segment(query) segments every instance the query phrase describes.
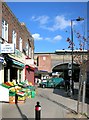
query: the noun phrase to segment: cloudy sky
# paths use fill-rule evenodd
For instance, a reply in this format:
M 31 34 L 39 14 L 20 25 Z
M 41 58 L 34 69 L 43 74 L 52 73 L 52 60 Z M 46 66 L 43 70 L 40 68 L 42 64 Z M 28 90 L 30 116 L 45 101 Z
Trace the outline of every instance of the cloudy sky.
M 82 36 L 86 36 L 86 21 L 87 15 L 86 17 L 87 11 L 87 2 L 7 2 L 8 5 L 19 21 L 25 23 L 28 29 L 34 38 L 35 52 L 54 52 L 57 50 L 65 49 L 69 49 L 69 43 L 66 41 L 68 37 L 71 39 L 71 20 L 74 20 L 73 23 L 73 30 L 77 32 L 74 32 L 74 37 L 75 49 L 78 49 L 81 40 L 78 39 L 77 33 L 78 33 Z M 84 18 L 84 21 L 75 21 L 78 17 L 80 17 Z

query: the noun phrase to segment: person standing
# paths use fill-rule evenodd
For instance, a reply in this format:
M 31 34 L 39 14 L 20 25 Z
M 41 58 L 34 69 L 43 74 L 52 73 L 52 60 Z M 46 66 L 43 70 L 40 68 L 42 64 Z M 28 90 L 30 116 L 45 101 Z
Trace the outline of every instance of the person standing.
M 67 78 L 67 80 L 65 80 L 65 91 L 67 92 L 70 88 L 70 82 Z

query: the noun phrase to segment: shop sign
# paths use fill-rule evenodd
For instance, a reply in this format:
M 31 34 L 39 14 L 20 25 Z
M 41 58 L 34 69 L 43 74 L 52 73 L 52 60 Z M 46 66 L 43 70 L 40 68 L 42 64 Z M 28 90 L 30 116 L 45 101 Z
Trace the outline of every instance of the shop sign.
M 3 63 L 4 62 L 4 58 L 2 57 L 0 57 L 0 62 Z
M 11 54 L 11 56 L 19 58 L 22 58 L 22 52 L 21 52 L 18 50 L 16 48 L 14 54 Z
M 20 52 L 20 51 L 16 49 L 15 51 L 15 55 L 18 57 L 22 57 L 22 52 Z
M 14 44 L 9 43 L 11 44 L 7 43 L 9 44 L 1 44 L 0 53 L 14 53 L 15 52 L 15 48 Z

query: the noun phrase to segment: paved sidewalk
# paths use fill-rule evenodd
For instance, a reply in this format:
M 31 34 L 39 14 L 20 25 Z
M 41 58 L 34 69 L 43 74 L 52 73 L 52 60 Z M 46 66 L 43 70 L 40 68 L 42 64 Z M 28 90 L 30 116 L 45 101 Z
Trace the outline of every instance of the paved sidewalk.
M 76 101 L 77 97 L 77 94 L 74 95 L 73 98 L 68 97 L 64 90 L 65 89 L 54 89 L 53 92 L 54 93 L 52 96 L 50 92 L 50 96 L 46 99 L 49 99 L 51 101 L 53 101 L 62 107 L 64 107 L 64 109 L 68 110 L 66 113 L 65 118 L 88 118 L 84 115 L 80 114 L 77 114 L 76 110 L 77 112 L 77 99 Z M 83 107 L 84 114 L 85 112 L 87 115 L 87 109 L 88 111 L 89 104 L 87 104 L 85 103 Z M 80 112 L 81 114 L 82 109 L 81 111 L 82 107 L 82 103 L 80 101 L 80 108 L 79 106 L 80 110 Z M 45 93 L 43 95 L 44 99 L 45 97 L 46 93 L 45 95 L 46 91 L 45 89 Z M 50 98 L 50 97 L 51 95 L 51 99 L 48 98 Z
M 79 114 L 68 113 L 65 117 L 66 118 L 72 118 L 78 120 L 76 119 L 80 118 L 78 119 L 83 118 L 83 120 L 86 119 L 84 120 L 88 119 L 85 115 Z
M 64 114 L 64 118 L 71 118 L 73 120 L 78 120 L 80 118 L 84 118 L 82 119 L 86 118 L 86 119 L 88 118 L 84 115 L 78 114 L 76 114 L 77 102 L 77 100 L 75 100 L 76 95 L 75 94 L 74 98 L 70 98 L 67 96 L 66 95 L 65 91 L 62 89 L 49 89 L 49 91 L 45 88 L 46 89 L 38 88 L 37 90 L 37 94 L 35 98 L 30 99 L 28 98 L 24 104 L 16 104 L 18 105 L 13 104 L 5 103 L 7 104 L 3 103 L 2 106 L 2 116 L 6 118 L 17 118 L 15 117 L 20 118 L 34 118 L 34 113 L 35 107 L 37 100 L 41 102 L 42 103 L 43 115 L 42 117 L 45 117 L 46 114 L 46 117 L 50 117 L 50 116 L 52 112 L 50 108 L 49 110 L 49 107 L 46 108 L 47 101 L 48 102 L 49 102 L 48 106 L 49 106 L 51 107 L 52 104 L 52 102 L 54 107 L 57 106 L 56 110 L 60 111 Z M 87 111 L 87 107 L 89 106 L 89 104 L 84 104 L 84 113 L 88 112 Z M 47 113 L 47 109 L 49 112 L 50 113 Z M 80 107 L 81 109 L 81 105 L 80 103 Z
M 62 96 L 62 101 L 61 101 L 63 105 L 68 106 L 70 106 L 68 107 L 75 111 L 74 114 L 72 111 L 68 111 L 65 117 L 66 118 L 72 118 L 76 120 L 79 118 L 83 119 L 84 120 L 88 119 L 89 113 L 88 114 L 89 104 L 86 103 L 85 102 L 83 106 L 81 101 L 79 104 L 79 110 L 80 110 L 79 114 L 76 113 L 77 109 L 77 103 L 78 93 L 75 92 L 75 95 L 71 98 L 66 95 L 64 91 L 63 93 L 64 90 L 60 89 L 62 90 L 57 89 L 53 91 L 55 92 L 53 93 L 55 93 Z M 89 103 L 89 99 L 86 98 L 86 101 Z M 85 114 L 80 114 L 83 112 Z

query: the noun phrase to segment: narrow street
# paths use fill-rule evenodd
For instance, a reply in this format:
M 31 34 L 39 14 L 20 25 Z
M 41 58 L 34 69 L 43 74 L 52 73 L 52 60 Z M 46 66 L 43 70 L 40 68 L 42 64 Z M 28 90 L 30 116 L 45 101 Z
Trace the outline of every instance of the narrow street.
M 0 2 L 0 119 L 7 120 L 15 120 L 15 118 L 23 120 L 27 120 L 31 118 L 37 120 L 36 111 L 40 117 L 41 112 L 41 118 L 61 118 L 65 119 L 66 118 L 70 118 L 76 120 L 83 118 L 89 118 L 89 34 L 89 29 L 87 23 L 89 20 L 88 16 L 89 2 L 67 2 L 53 1 L 48 1 L 41 1 L 43 2 L 38 1 L 34 2 L 26 1 L 15 2 L 3 1 Z
M 77 101 L 61 95 L 57 94 L 58 93 L 60 92 L 61 94 L 65 94 L 63 89 L 59 90 L 60 89 L 50 89 L 44 88 L 46 89 L 39 88 L 36 90 L 37 94 L 35 98 L 27 98 L 25 103 L 23 104 L 19 104 L 15 105 L 17 104 L 2 103 L 2 118 L 28 118 L 26 119 L 31 118 L 35 118 L 35 106 L 37 101 L 39 101 L 41 106 L 41 118 L 66 118 L 66 115 L 70 113 L 70 112 L 76 114 L 77 102 Z M 86 106 L 87 108 L 87 105 Z

